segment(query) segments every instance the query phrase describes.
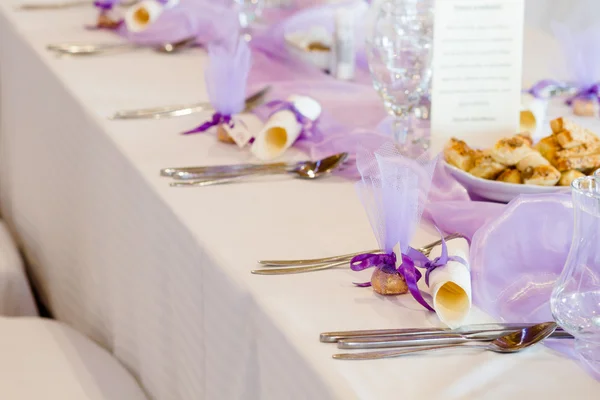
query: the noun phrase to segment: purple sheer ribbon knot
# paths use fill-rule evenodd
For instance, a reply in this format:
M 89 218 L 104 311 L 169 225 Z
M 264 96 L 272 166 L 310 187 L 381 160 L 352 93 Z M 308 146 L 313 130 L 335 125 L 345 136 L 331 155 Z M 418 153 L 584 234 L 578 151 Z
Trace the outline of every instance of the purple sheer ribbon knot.
M 189 131 L 183 132 L 184 135 L 197 133 L 204 132 L 208 130 L 213 127 L 217 126 L 221 124 L 227 124 L 232 129 L 235 125 L 233 120 L 230 115 L 224 115 L 217 112 L 213 114 L 213 115 L 211 120 L 206 122 L 194 129 Z
M 578 89 L 576 93 L 564 101 L 567 105 L 571 106 L 576 99 L 582 99 L 586 100 L 595 99 L 600 103 L 600 82 L 588 85 L 575 86 L 564 82 L 548 79 L 540 81 L 527 90 L 526 92 L 539 99 L 546 99 L 550 97 L 552 92 L 559 92 L 566 91 L 575 87 Z
M 274 100 L 265 105 L 273 110 L 270 114 L 269 117 L 278 112 L 283 111 L 289 111 L 293 113 L 297 121 L 302 127 L 299 139 L 304 139 L 309 140 L 312 142 L 320 142 L 324 137 L 317 127 L 316 121 L 313 121 L 302 114 L 291 101 Z
M 404 277 L 410 293 L 417 302 L 430 311 L 435 311 L 425 300 L 422 296 L 418 286 L 418 282 L 422 276 L 421 272 L 416 267 L 416 262 L 421 263 L 429 261 L 423 254 L 413 248 L 409 248 L 407 255 L 402 254 L 402 263 L 396 270 L 396 254 L 392 252 L 385 254 L 375 254 L 369 253 L 356 256 L 351 260 L 350 264 L 352 271 L 360 271 L 374 267 L 388 273 L 396 272 Z M 371 287 L 371 282 L 355 283 L 357 287 Z
M 446 266 L 450 261 L 457 262 L 462 264 L 468 266 L 467 262 L 462 257 L 456 256 L 449 256 L 446 243 L 442 236 L 441 251 L 441 255 L 433 260 L 428 260 L 422 267 L 426 269 L 425 278 L 426 286 L 430 286 L 429 280 L 431 272 L 438 268 Z
M 97 8 L 103 11 L 107 11 L 112 10 L 116 2 L 115 0 L 97 0 L 93 3 L 96 8 Z

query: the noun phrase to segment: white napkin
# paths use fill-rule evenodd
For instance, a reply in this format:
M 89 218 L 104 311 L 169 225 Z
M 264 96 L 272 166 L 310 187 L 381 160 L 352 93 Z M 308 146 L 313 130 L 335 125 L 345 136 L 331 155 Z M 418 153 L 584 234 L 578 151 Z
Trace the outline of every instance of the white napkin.
M 170 0 L 164 5 L 158 1 L 152 0 L 144 0 L 128 8 L 126 12 L 124 20 L 128 31 L 133 32 L 141 32 L 148 28 L 151 24 L 155 22 L 165 9 L 171 8 L 178 4 L 180 0 Z
M 466 239 L 459 238 L 446 242 L 449 257 L 456 256 L 461 258 L 467 262 L 467 266 L 459 262 L 454 261 L 450 261 L 446 266 L 440 267 L 431 272 L 429 279 L 430 287 L 430 292 L 433 298 L 433 305 L 440 320 L 451 328 L 458 328 L 463 324 L 471 309 L 472 303 L 471 280 L 469 262 L 469 245 Z M 437 246 L 432 251 L 430 255 L 430 259 L 434 259 L 441 255 L 441 246 Z
M 277 157 L 284 153 L 297 139 L 302 131 L 302 125 L 298 122 L 294 113 L 287 110 L 284 110 L 274 113 L 265 124 L 263 128 L 256 137 L 251 149 L 254 155 L 261 160 L 269 160 Z M 305 117 L 313 121 L 319 118 L 322 109 L 320 104 L 315 100 L 306 96 L 299 96 L 296 95 L 288 97 L 288 101 L 294 104 L 295 108 Z

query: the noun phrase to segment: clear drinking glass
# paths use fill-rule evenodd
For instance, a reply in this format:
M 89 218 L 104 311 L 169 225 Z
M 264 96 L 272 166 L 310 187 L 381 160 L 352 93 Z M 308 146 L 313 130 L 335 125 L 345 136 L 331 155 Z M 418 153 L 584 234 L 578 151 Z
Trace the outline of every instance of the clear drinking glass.
M 424 96 L 428 94 L 431 81 L 432 72 L 431 68 L 433 37 L 433 20 L 434 0 L 378 0 L 373 3 L 368 15 L 366 37 L 366 51 L 374 87 L 380 95 L 389 114 L 394 117 L 393 132 L 395 140 L 405 147 L 420 142 L 420 138 L 414 136 L 411 127 L 410 117 L 421 102 Z
M 572 194 L 574 214 L 574 229 L 572 243 L 565 267 L 553 291 L 551 299 L 551 307 L 553 315 L 558 324 L 576 338 L 575 347 L 581 359 L 590 367 L 600 373 L 600 181 L 595 177 L 583 177 L 574 181 L 572 185 Z

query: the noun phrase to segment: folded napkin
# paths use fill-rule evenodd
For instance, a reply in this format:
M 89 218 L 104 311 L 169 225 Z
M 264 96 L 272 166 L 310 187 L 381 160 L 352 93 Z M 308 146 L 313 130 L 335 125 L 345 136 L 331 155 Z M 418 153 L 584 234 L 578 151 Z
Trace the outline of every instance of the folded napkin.
M 472 303 L 471 296 L 471 277 L 469 268 L 469 244 L 467 240 L 462 238 L 458 238 L 446 242 L 448 255 L 451 258 L 443 268 L 437 268 L 430 272 L 428 279 L 428 284 L 433 301 L 433 306 L 441 322 L 454 329 L 460 327 L 464 322 L 470 311 Z M 443 249 L 442 246 L 438 246 L 431 250 L 430 258 L 437 258 L 442 256 Z M 463 261 L 456 261 L 457 258 Z

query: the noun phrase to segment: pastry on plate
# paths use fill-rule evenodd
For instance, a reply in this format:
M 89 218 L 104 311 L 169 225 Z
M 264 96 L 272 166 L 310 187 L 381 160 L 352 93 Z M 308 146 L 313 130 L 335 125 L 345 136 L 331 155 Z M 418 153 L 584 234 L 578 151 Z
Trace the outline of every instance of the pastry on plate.
M 543 155 L 538 152 L 533 151 L 529 154 L 518 162 L 516 168 L 521 172 L 525 170 L 530 167 L 536 167 L 542 165 L 550 165 L 550 163 Z
M 561 177 L 558 183 L 559 186 L 570 186 L 573 181 L 574 180 L 578 178 L 583 177 L 586 175 L 581 172 L 576 170 L 567 170 L 569 171 L 562 172 Z
M 548 165 L 541 165 L 536 167 L 530 167 L 523 171 L 522 174 L 523 182 L 528 185 L 547 186 L 555 186 L 561 178 L 561 173 L 557 169 L 552 166 Z
M 521 184 L 522 182 L 521 172 L 519 170 L 511 168 L 507 168 L 509 169 L 506 169 L 500 174 L 496 180 L 499 181 L 509 183 L 517 184 Z
M 553 136 L 549 136 L 542 139 L 535 145 L 535 149 L 545 158 L 550 161 L 553 160 L 557 152 L 561 149 L 556 139 L 557 138 Z
M 577 170 L 584 171 L 596 169 L 600 167 L 600 150 L 599 152 L 591 154 L 575 157 L 557 157 L 552 164 L 560 171 L 563 172 L 574 169 Z
M 444 156 L 447 162 L 455 166 L 460 169 L 465 171 L 469 171 L 474 165 L 474 152 L 464 141 L 453 138 L 447 143 L 444 149 Z
M 483 179 L 493 180 L 497 178 L 506 168 L 504 165 L 497 162 L 490 156 L 481 154 L 476 159 L 473 167 L 468 171 L 470 174 Z
M 496 162 L 509 166 L 514 166 L 522 159 L 533 151 L 526 139 L 520 136 L 512 136 L 514 137 L 505 138 L 498 141 L 491 150 L 491 155 Z
M 567 149 L 587 144 L 593 143 L 598 141 L 598 138 L 590 131 L 578 125 L 570 120 L 562 118 L 558 118 L 550 122 L 553 131 L 558 143 L 563 149 Z

